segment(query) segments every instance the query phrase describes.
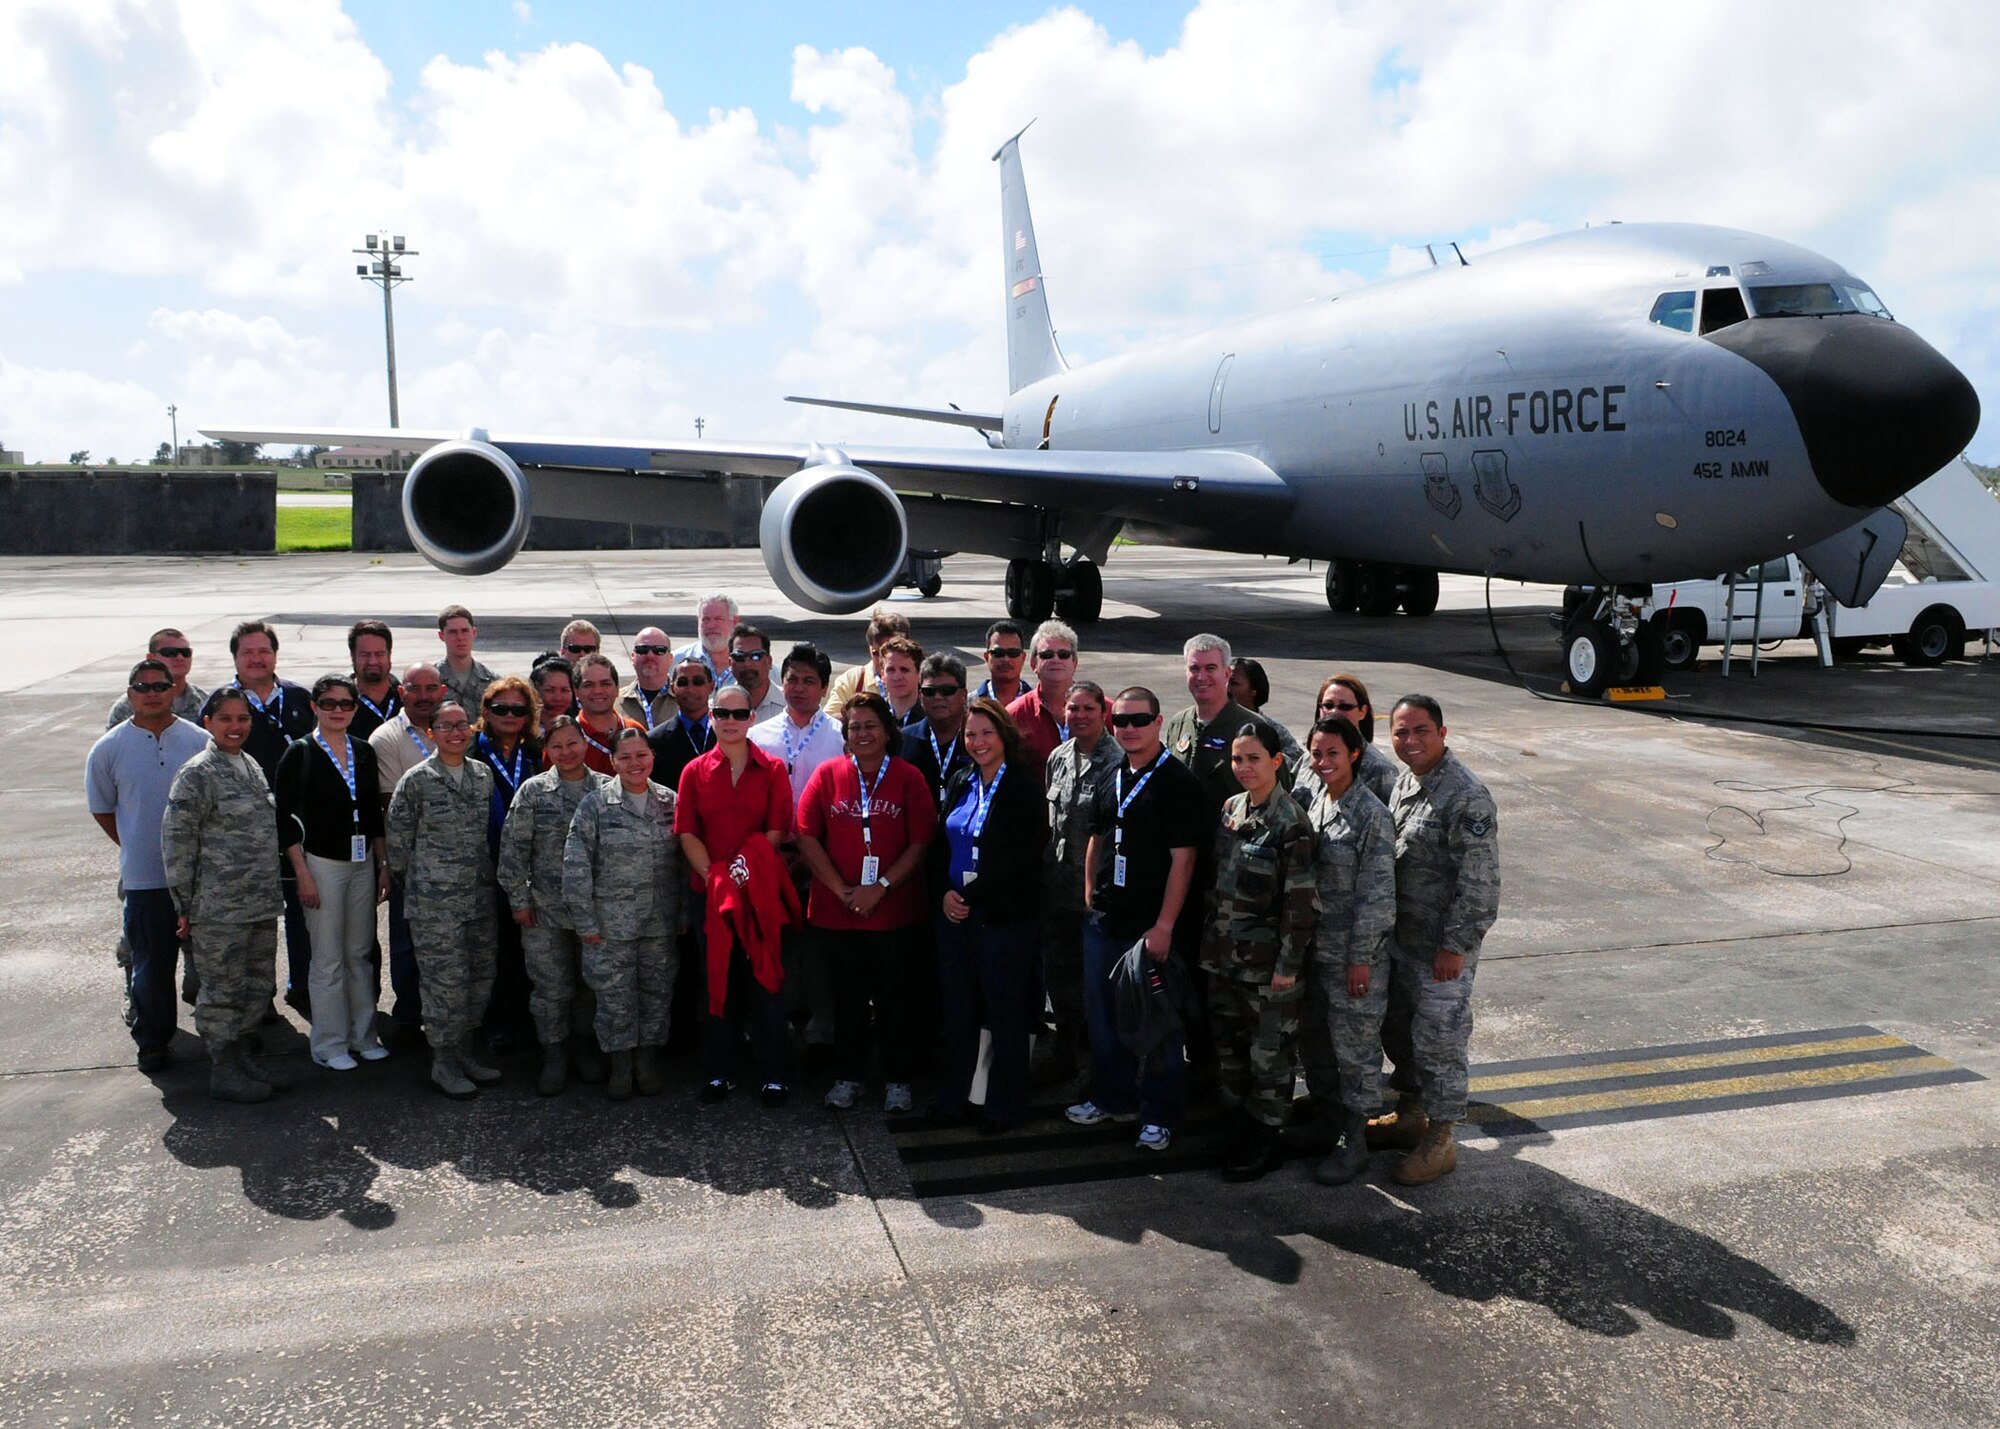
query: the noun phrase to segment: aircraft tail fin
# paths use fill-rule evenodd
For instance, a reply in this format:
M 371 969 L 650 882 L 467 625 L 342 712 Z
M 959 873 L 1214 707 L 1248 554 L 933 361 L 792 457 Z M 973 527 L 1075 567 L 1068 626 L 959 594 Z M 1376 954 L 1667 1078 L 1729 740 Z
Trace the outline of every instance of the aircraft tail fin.
M 1003 264 L 1007 289 L 1007 316 L 1009 387 L 1011 393 L 1042 379 L 1067 370 L 1053 330 L 1018 147 L 1024 129 L 1005 142 L 993 157 L 1001 166 L 1003 238 Z

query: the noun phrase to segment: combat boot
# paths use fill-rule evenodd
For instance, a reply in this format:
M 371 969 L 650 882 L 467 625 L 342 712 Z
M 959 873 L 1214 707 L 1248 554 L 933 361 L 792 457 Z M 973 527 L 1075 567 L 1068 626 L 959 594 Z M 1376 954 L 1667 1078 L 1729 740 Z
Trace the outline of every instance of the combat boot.
M 1366 1144 L 1369 1150 L 1413 1150 L 1422 1139 L 1428 1120 L 1419 1099 L 1412 1096 L 1402 1096 L 1395 1111 L 1369 1120 L 1366 1132 Z
M 1407 1186 L 1427 1184 L 1452 1171 L 1456 1163 L 1455 1141 L 1453 1135 L 1454 1123 L 1447 1121 L 1430 1121 L 1417 1148 L 1399 1163 L 1394 1174 L 1397 1183 Z
M 641 1095 L 656 1096 L 664 1090 L 666 1082 L 664 1070 L 660 1061 L 660 1047 L 643 1045 L 636 1050 L 634 1072 L 637 1090 Z
M 634 1067 L 634 1054 L 630 1048 L 610 1053 L 608 1057 L 609 1064 L 608 1079 L 606 1083 L 608 1097 L 616 1102 L 629 1099 L 633 1093 Z
M 296 1080 L 290 1072 L 278 1070 L 269 1056 L 253 1056 L 248 1040 L 239 1040 L 230 1046 L 230 1053 L 240 1069 L 245 1075 L 269 1085 L 274 1091 L 284 1091 L 293 1088 Z
M 543 1060 L 537 1083 L 537 1092 L 543 1096 L 555 1096 L 564 1091 L 567 1083 L 568 1061 L 568 1044 L 564 1041 L 543 1043 Z
M 1316 1166 L 1314 1176 L 1323 1185 L 1342 1185 L 1352 1180 L 1367 1167 L 1369 1156 L 1368 1132 L 1370 1124 L 1365 1115 L 1349 1111 L 1342 1111 L 1342 1138 L 1339 1146 Z
M 1236 1153 L 1225 1164 L 1222 1174 L 1224 1179 L 1233 1182 L 1254 1181 L 1281 1167 L 1283 1160 L 1280 1129 L 1246 1116 L 1244 1129 Z
M 466 1077 L 455 1053 L 445 1049 L 434 1049 L 431 1072 L 431 1081 L 443 1094 L 454 1099 L 468 1099 L 477 1095 L 477 1087 Z
M 577 1074 L 580 1080 L 588 1084 L 597 1084 L 603 1082 L 608 1074 L 605 1055 L 597 1042 L 594 1032 L 585 1031 L 572 1040 Z
M 240 1043 L 221 1044 L 213 1048 L 209 1092 L 212 1099 L 245 1104 L 256 1103 L 269 1099 L 274 1092 L 270 1085 L 250 1075 L 244 1070 L 237 1052 Z
M 485 1085 L 496 1083 L 502 1079 L 501 1070 L 479 1061 L 473 1051 L 473 1038 L 469 1035 L 462 1039 L 455 1050 L 458 1064 L 464 1075 L 476 1084 Z

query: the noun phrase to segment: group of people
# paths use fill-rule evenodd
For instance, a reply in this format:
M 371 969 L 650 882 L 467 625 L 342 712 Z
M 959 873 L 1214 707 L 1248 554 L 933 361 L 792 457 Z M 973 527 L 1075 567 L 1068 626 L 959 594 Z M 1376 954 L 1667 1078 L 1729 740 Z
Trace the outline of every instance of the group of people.
M 932 1073 L 931 1113 L 1000 1134 L 1028 1119 L 1034 1085 L 1073 1088 L 1072 1123 L 1135 1125 L 1138 1150 L 1166 1150 L 1197 1087 L 1214 1086 L 1231 1115 L 1224 1174 L 1246 1180 L 1275 1168 L 1301 1071 L 1314 1107 L 1340 1125 L 1319 1179 L 1349 1181 L 1379 1147 L 1402 1149 L 1396 1179 L 1417 1185 L 1450 1171 L 1465 1101 L 1473 974 L 1498 904 L 1497 823 L 1491 796 L 1447 748 L 1443 710 L 1427 695 L 1404 695 L 1388 711 L 1395 764 L 1376 750 L 1370 691 L 1347 672 L 1323 681 L 1302 743 L 1270 713 L 1266 673 L 1209 633 L 1184 645 L 1187 706 L 1168 716 L 1153 688 L 1081 679 L 1077 632 L 1059 620 L 987 628 L 978 685 L 958 653 L 919 647 L 902 613 L 878 607 L 867 627 L 868 659 L 840 674 L 811 642 L 783 653 L 720 592 L 696 603 L 696 638 L 680 648 L 657 626 L 633 636 L 627 681 L 591 621 L 571 620 L 524 677 L 481 664 L 471 612 L 452 605 L 437 618 L 442 658 L 395 667 L 390 627 L 362 619 L 348 631 L 349 669 L 302 687 L 277 676 L 278 632 L 246 620 L 229 637 L 235 678 L 209 694 L 189 683 L 192 645 L 177 629 L 156 631 L 87 763 L 88 807 L 120 848 L 129 1020 L 142 1070 L 164 1068 L 175 1029 L 175 964 L 183 947 L 214 1097 L 255 1103 L 282 1089 L 275 930 L 286 926 L 285 999 L 309 1020 L 311 1060 L 342 1075 L 401 1046 L 428 1046 L 432 1085 L 455 1099 L 501 1079 L 500 1055 L 532 1037 L 541 1053 L 537 1090 L 555 1096 L 576 1076 L 618 1099 L 665 1090 L 664 1048 L 684 1025 L 698 1038 L 701 1099 L 723 1102 L 744 1079 L 769 1107 L 789 1100 L 796 1039 L 832 1065 L 826 1105 L 851 1110 L 879 1076 L 885 1113 L 915 1112 L 914 1084 Z M 388 904 L 386 960 L 375 910 Z M 378 1013 L 385 960 L 393 1001 Z

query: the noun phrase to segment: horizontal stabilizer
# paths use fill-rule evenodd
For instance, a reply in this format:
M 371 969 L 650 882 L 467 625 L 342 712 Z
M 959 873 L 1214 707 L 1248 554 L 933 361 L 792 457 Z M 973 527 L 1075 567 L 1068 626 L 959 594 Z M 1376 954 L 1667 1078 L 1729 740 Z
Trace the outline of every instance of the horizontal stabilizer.
M 1003 428 L 1003 418 L 999 414 L 967 412 L 954 407 L 944 409 L 913 407 L 801 396 L 788 396 L 785 400 L 796 403 L 968 427 L 983 431 L 997 432 Z

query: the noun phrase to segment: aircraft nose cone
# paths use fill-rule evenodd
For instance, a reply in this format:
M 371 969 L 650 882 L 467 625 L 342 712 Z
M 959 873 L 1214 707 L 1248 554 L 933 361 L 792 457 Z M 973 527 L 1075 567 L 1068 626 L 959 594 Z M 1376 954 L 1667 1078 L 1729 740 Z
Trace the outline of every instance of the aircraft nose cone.
M 1978 426 L 1981 404 L 1966 376 L 1913 331 L 1888 319 L 1845 316 L 1755 319 L 1711 333 L 1709 339 L 1755 363 L 1776 381 L 1794 412 L 1817 480 L 1828 494 L 1845 505 L 1867 509 L 1883 506 L 1935 473 L 1968 445 Z

